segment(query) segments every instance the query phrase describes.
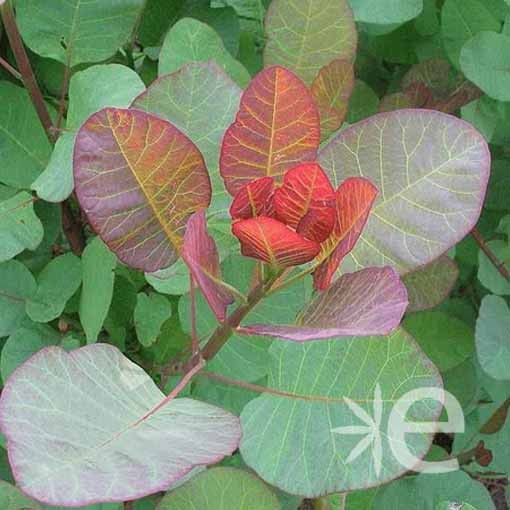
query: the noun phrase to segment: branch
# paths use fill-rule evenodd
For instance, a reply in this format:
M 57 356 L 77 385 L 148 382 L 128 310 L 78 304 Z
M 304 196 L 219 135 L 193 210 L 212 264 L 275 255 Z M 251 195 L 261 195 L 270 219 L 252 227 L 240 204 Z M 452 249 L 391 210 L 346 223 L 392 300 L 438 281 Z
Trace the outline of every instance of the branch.
M 510 273 L 502 261 L 499 260 L 499 259 L 489 247 L 479 231 L 476 227 L 470 232 L 472 236 L 480 248 L 499 272 L 505 279 L 510 281 Z
M 64 233 L 70 245 L 72 252 L 76 255 L 81 255 L 86 245 L 85 236 L 82 228 L 75 218 L 68 201 L 61 202 L 62 220 L 62 225 Z
M 11 75 L 17 79 L 22 81 L 22 77 L 20 73 L 4 59 L 0 57 L 0 65 L 11 74 Z
M 37 83 L 20 34 L 18 29 L 12 8 L 9 1 L 5 1 L 0 0 L 0 13 L 10 45 L 16 60 L 22 80 L 30 96 L 40 121 L 44 128 L 50 143 L 55 143 L 55 137 L 52 129 L 53 125 L 52 121 L 40 90 Z
M 16 22 L 12 8 L 8 0 L 0 0 L 0 13 L 10 44 L 12 50 L 16 60 L 22 80 L 29 94 L 40 121 L 51 144 L 54 144 L 59 135 L 59 126 L 54 126 L 42 94 L 36 80 L 21 37 Z M 77 222 L 67 201 L 61 203 L 62 217 L 62 225 L 64 233 L 69 243 L 74 254 L 81 255 L 85 246 L 85 237 L 81 225 Z M 64 93 L 67 88 L 70 74 L 66 72 L 62 92 Z M 59 116 L 58 123 L 61 122 L 59 110 Z
M 227 319 L 224 323 L 220 324 L 210 337 L 202 352 L 203 358 L 208 361 L 214 357 L 228 340 L 235 330 L 250 311 L 255 307 L 271 288 L 273 284 L 277 281 L 282 272 L 280 271 L 254 287 L 248 295 L 246 303 L 242 303 Z

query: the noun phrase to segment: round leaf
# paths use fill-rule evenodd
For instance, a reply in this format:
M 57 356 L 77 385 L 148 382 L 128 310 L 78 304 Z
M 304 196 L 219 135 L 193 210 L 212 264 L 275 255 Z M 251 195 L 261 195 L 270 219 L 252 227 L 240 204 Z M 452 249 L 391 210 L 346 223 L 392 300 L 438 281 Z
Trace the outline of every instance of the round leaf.
M 510 101 L 510 37 L 493 32 L 481 32 L 468 41 L 462 49 L 460 59 L 460 65 L 467 78 L 477 85 L 489 96 L 500 101 Z
M 178 398 L 161 407 L 164 395 L 144 371 L 121 354 L 119 350 L 106 344 L 94 344 L 68 353 L 54 346 L 43 349 L 15 371 L 5 386 L 0 399 L 0 426 L 7 439 L 7 446 L 17 485 L 28 495 L 51 505 L 78 506 L 101 501 L 120 501 L 136 499 L 166 489 L 189 472 L 195 466 L 217 462 L 237 448 L 240 436 L 239 422 L 236 417 L 218 408 L 186 398 Z
M 490 154 L 484 138 L 468 124 L 449 115 L 427 110 L 402 110 L 377 115 L 342 131 L 326 145 L 319 155 L 320 164 L 329 174 L 336 187 L 348 176 L 363 176 L 373 182 L 380 191 L 365 227 L 354 249 L 346 259 L 349 269 L 371 266 L 392 265 L 402 274 L 434 260 L 463 238 L 474 226 L 479 216 L 485 194 L 490 168 Z
M 441 381 L 438 373 L 409 335 L 400 329 L 388 337 L 358 337 L 305 344 L 286 342 L 273 342 L 270 351 L 272 357 L 267 387 L 276 394 L 266 393 L 248 403 L 241 415 L 243 434 L 241 452 L 246 463 L 265 480 L 287 492 L 308 497 L 315 497 L 330 493 L 356 490 L 381 484 L 398 477 L 407 470 L 394 457 L 390 449 L 390 441 L 395 440 L 387 426 L 391 404 L 411 390 L 423 387 L 441 387 Z M 359 414 L 363 411 L 378 422 L 381 441 L 381 470 L 378 475 L 374 462 L 373 442 L 356 458 L 350 461 L 348 456 L 364 436 L 336 433 L 338 427 L 368 424 L 360 422 Z M 416 404 L 413 408 L 413 421 L 434 421 L 439 415 L 441 404 L 428 401 L 426 405 Z M 410 449 L 418 456 L 424 456 L 430 447 L 431 435 L 411 434 L 407 436 Z M 346 398 L 357 406 L 355 415 Z M 381 421 L 377 420 L 380 411 Z

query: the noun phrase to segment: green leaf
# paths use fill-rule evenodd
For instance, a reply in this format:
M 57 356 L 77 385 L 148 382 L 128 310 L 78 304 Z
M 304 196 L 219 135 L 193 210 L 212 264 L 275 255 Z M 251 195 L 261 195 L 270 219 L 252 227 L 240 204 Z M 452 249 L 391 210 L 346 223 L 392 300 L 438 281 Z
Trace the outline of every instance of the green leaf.
M 44 172 L 34 183 L 32 187 L 42 199 L 53 202 L 61 202 L 71 194 L 74 185 L 72 167 L 72 159 L 75 136 L 75 132 L 88 117 L 96 111 L 108 106 L 113 107 L 127 107 L 135 97 L 143 91 L 145 87 L 139 76 L 128 67 L 115 64 L 93 66 L 83 71 L 75 73 L 70 80 L 69 95 L 69 105 L 66 128 L 71 131 L 65 131 L 58 139 L 49 163 Z
M 439 13 L 437 8 L 437 4 L 436 0 L 423 0 L 423 10 L 420 15 L 416 18 L 415 23 L 415 27 L 418 33 L 423 36 L 431 36 L 435 34 L 440 30 Z
M 17 370 L 6 384 L 0 400 L 0 420 L 10 458 L 17 467 L 16 477 L 18 486 L 27 494 L 50 504 L 66 506 L 79 506 L 101 501 L 117 501 L 132 500 L 166 489 L 198 465 L 205 465 L 219 461 L 237 448 L 241 434 L 238 418 L 216 407 L 187 398 L 178 398 L 168 402 L 148 374 L 124 356 L 118 349 L 106 344 L 93 344 L 68 353 L 57 347 L 43 349 Z M 34 463 L 34 451 L 38 457 Z
M 347 0 L 295 0 L 291 2 L 287 0 L 272 0 L 265 19 L 265 28 L 267 40 L 264 52 L 264 67 L 279 65 L 288 68 L 310 85 L 322 67 L 337 59 L 352 61 L 356 53 L 357 37 L 356 29 L 352 12 Z
M 178 259 L 176 263 L 164 269 L 151 273 L 145 273 L 146 281 L 158 292 L 171 295 L 181 295 L 186 294 L 189 290 L 189 271 L 186 265 L 182 259 Z
M 26 249 L 35 250 L 41 242 L 44 236 L 44 232 L 42 224 L 34 211 L 34 198 L 28 192 L 21 192 L 10 198 L 0 202 L 0 263 L 12 258 Z
M 25 311 L 25 301 L 33 296 L 36 291 L 36 283 L 34 278 L 28 269 L 22 264 L 14 259 L 0 264 L 0 337 L 8 336 L 16 330 L 21 324 L 26 316 Z
M 26 90 L 16 86 L 9 82 L 0 81 L 0 96 L 2 100 L 0 104 L 0 155 L 2 162 L 0 166 L 0 182 L 16 188 L 29 188 L 32 183 L 44 169 L 51 154 L 51 146 Z
M 488 193 L 484 206 L 485 208 L 493 210 L 508 210 L 508 191 L 510 188 L 510 160 L 495 160 L 492 165 Z
M 16 5 L 17 22 L 24 41 L 34 52 L 42 56 L 52 58 L 70 66 L 85 62 L 100 62 L 110 57 L 129 39 L 144 2 L 143 0 L 94 0 L 85 2 L 81 0 L 68 0 L 64 2 L 57 0 L 48 0 L 43 4 L 29 0 L 17 0 Z
M 458 501 L 470 504 L 476 508 L 487 510 L 494 510 L 495 506 L 489 493 L 481 483 L 472 479 L 469 475 L 461 471 L 457 471 L 444 474 L 422 474 L 416 477 L 407 477 L 396 481 L 382 488 L 379 493 L 375 505 L 375 510 L 407 510 L 415 508 L 422 510 L 437 510 L 436 505 L 445 501 Z
M 81 259 L 71 253 L 67 253 L 54 259 L 42 270 L 37 279 L 37 290 L 34 296 L 26 301 L 26 311 L 29 317 L 35 322 L 48 322 L 60 316 L 64 309 L 65 305 L 78 289 L 82 280 L 82 274 Z
M 439 311 L 427 311 L 410 315 L 403 321 L 403 326 L 416 340 L 428 356 L 438 368 L 442 372 L 450 370 L 469 358 L 474 351 L 475 345 L 474 333 L 464 322 Z
M 240 62 L 234 59 L 225 48 L 221 39 L 217 33 L 207 25 L 197 20 L 185 17 L 175 24 L 170 30 L 166 36 L 161 50 L 159 62 L 159 76 L 176 71 L 185 64 L 191 62 L 201 62 L 213 60 L 224 69 L 227 74 L 243 88 L 250 80 L 250 75 Z
M 460 59 L 461 50 L 465 43 L 478 33 L 482 31 L 494 31 L 499 32 L 501 28 L 501 24 L 485 6 L 483 0 L 446 0 L 443 6 L 441 15 L 442 25 L 442 35 L 446 51 L 451 61 L 456 68 L 460 69 L 459 59 Z
M 22 364 L 34 354 L 43 348 L 52 345 L 57 345 L 60 340 L 60 335 L 54 330 L 46 325 L 32 323 L 31 325 L 27 325 L 20 328 L 10 335 L 2 350 L 0 365 L 2 379 L 5 383 L 15 369 Z
M 209 215 L 220 212 L 226 217 L 231 200 L 225 189 L 224 183 L 219 174 L 219 156 L 221 141 L 225 131 L 235 118 L 239 104 L 241 90 L 214 61 L 187 63 L 174 73 L 160 77 L 147 90 L 134 100 L 133 107 L 155 114 L 173 123 L 194 142 L 203 154 L 211 178 L 213 189 L 212 204 L 208 211 Z
M 510 282 L 501 275 L 498 270 L 481 249 L 479 252 L 479 257 L 478 278 L 482 285 L 488 289 L 494 294 L 501 295 L 510 295 Z M 500 261 L 504 262 L 505 267 L 510 270 L 510 247 L 507 242 L 500 240 L 495 240 L 487 242 L 487 246 Z
M 186 3 L 186 0 L 174 0 L 169 2 L 168 0 L 147 0 L 138 31 L 138 36 L 140 41 L 144 47 L 152 47 L 159 46 L 169 26 L 173 25 L 180 15 L 183 7 Z
M 510 47 L 510 37 L 499 33 L 485 31 L 477 34 L 463 46 L 460 57 L 460 63 L 462 70 L 468 79 L 478 86 L 489 96 L 500 101 L 510 101 L 510 67 L 509 63 Z
M 4 510 L 41 510 L 40 504 L 24 495 L 18 488 L 0 479 L 0 507 Z
M 135 326 L 139 342 L 144 346 L 148 347 L 156 341 L 163 325 L 171 316 L 171 307 L 167 298 L 158 294 L 153 293 L 148 295 L 140 292 L 137 296 L 137 302 L 134 313 L 134 318 Z
M 431 263 L 405 275 L 402 280 L 407 288 L 409 301 L 408 312 L 420 311 L 434 308 L 446 299 L 454 287 L 459 275 L 459 270 L 456 263 L 446 255 L 444 255 Z
M 405 330 L 400 329 L 388 337 L 348 338 L 302 344 L 274 341 L 270 349 L 271 359 L 268 387 L 280 392 L 288 392 L 296 396 L 266 393 L 249 403 L 241 414 L 243 433 L 241 452 L 246 463 L 268 482 L 290 493 L 313 497 L 330 493 L 355 490 L 381 484 L 399 476 L 407 470 L 394 458 L 389 445 L 395 439 L 387 426 L 388 416 L 392 408 L 391 404 L 411 390 L 424 387 L 442 387 L 439 374 Z M 361 455 L 351 461 L 346 460 L 362 437 L 333 431 L 339 427 L 361 424 L 345 400 L 351 399 L 375 420 L 382 403 L 382 418 L 379 422 L 382 451 L 380 475 L 375 474 L 372 442 Z M 428 401 L 426 406 L 417 403 L 413 410 L 413 421 L 435 421 L 440 411 L 441 403 Z M 424 456 L 430 447 L 431 435 L 411 434 L 407 436 L 409 447 L 418 457 Z
M 34 204 L 34 209 L 37 216 L 44 226 L 44 235 L 42 240 L 38 247 L 33 251 L 26 251 L 18 255 L 17 259 L 24 263 L 32 272 L 36 273 L 40 272 L 45 265 L 54 257 L 54 244 L 60 241 L 59 237 L 62 231 L 62 216 L 60 204 L 54 204 L 41 200 L 37 200 Z
M 495 379 L 501 380 L 506 380 L 510 379 L 510 374 L 508 368 L 510 361 L 510 311 L 505 300 L 497 296 L 487 296 L 483 298 L 476 326 L 476 348 L 479 362 L 484 371 L 490 376 Z
M 371 87 L 361 80 L 356 80 L 355 87 L 349 101 L 349 107 L 347 119 L 347 122 L 351 124 L 357 122 L 374 114 L 377 113 L 379 104 L 379 98 L 371 88 Z
M 182 486 L 168 493 L 161 501 L 158 506 L 158 510 L 250 510 L 280 510 L 280 505 L 277 497 L 266 484 L 252 474 L 239 469 L 224 467 L 220 467 L 203 471 Z
M 423 0 L 378 0 L 376 3 L 371 0 L 349 0 L 353 10 L 356 21 L 364 23 L 387 25 L 392 24 L 401 24 L 412 19 L 417 17 L 423 10 Z
M 345 260 L 343 270 L 352 271 L 362 267 L 391 265 L 403 274 L 434 260 L 466 236 L 478 220 L 485 194 L 490 168 L 490 155 L 487 144 L 481 135 L 466 123 L 449 115 L 428 110 L 400 110 L 374 116 L 342 131 L 320 151 L 319 162 L 329 175 L 335 188 L 347 177 L 362 176 L 372 181 L 379 193 L 365 227 L 354 249 Z
M 112 299 L 115 275 L 113 271 L 116 267 L 117 259 L 115 255 L 106 247 L 99 237 L 96 237 L 88 244 L 83 253 L 82 258 L 82 262 L 83 284 L 81 294 L 79 309 L 80 320 L 86 334 L 88 344 L 96 342 L 98 336 L 108 312 Z

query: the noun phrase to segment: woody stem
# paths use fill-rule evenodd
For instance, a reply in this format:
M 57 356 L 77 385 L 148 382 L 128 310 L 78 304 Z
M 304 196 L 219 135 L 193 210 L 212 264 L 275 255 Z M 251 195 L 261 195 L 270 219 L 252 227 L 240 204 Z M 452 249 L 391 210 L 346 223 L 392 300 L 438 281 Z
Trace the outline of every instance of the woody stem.
M 202 352 L 203 358 L 207 361 L 211 359 L 217 354 L 232 335 L 235 329 L 239 326 L 241 322 L 256 305 L 264 298 L 281 274 L 281 270 L 254 287 L 247 296 L 246 302 L 241 304 L 225 321 L 217 327 L 207 342 Z

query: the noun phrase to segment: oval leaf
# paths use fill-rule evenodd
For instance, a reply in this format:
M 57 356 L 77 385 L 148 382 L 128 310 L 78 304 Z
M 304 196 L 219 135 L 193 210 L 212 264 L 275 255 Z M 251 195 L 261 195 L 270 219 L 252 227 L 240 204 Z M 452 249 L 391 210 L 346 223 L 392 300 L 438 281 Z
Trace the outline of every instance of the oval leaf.
M 78 132 L 74 154 L 74 173 L 77 197 L 92 226 L 108 246 L 127 265 L 150 272 L 169 266 L 175 261 L 183 243 L 183 235 L 187 219 L 194 212 L 209 205 L 211 194 L 211 186 L 203 158 L 196 146 L 189 139 L 170 123 L 158 117 L 136 110 L 106 108 L 91 116 Z
M 264 52 L 264 64 L 268 66 L 276 64 L 284 66 L 292 70 L 308 84 L 312 83 L 322 67 L 328 64 L 335 59 L 343 59 L 351 62 L 355 56 L 357 41 L 357 34 L 352 12 L 347 0 L 273 0 L 267 12 L 265 26 L 267 41 Z
M 298 342 L 345 336 L 387 335 L 399 325 L 408 304 L 406 290 L 393 268 L 369 268 L 359 272 L 343 275 L 325 292 L 318 295 L 305 309 L 298 321 L 298 325 L 281 326 L 277 325 L 254 325 L 241 328 L 243 333 L 267 336 L 274 336 Z
M 366 226 L 348 260 L 348 269 L 372 266 L 392 265 L 402 274 L 434 260 L 463 238 L 474 226 L 480 214 L 490 170 L 490 153 L 484 138 L 467 123 L 444 113 L 420 110 L 403 110 L 376 115 L 339 133 L 320 153 L 319 160 L 324 169 L 330 174 L 333 184 L 341 182 L 346 176 L 363 176 L 371 180 L 380 191 Z
M 320 140 L 319 116 L 312 96 L 305 84 L 296 76 L 286 69 L 275 66 L 260 72 L 252 81 L 241 97 L 240 109 L 233 124 L 227 129 L 223 141 L 220 159 L 220 171 L 229 192 L 234 195 L 245 185 L 251 181 L 263 177 L 273 177 L 277 185 L 281 183 L 284 173 L 290 168 L 301 162 L 315 160 Z
M 441 379 L 437 371 L 408 334 L 399 329 L 388 337 L 349 338 L 344 341 L 334 340 L 304 344 L 289 342 L 273 342 L 270 349 L 271 361 L 268 385 L 274 393 L 265 393 L 247 404 L 241 414 L 243 434 L 241 450 L 244 461 L 266 481 L 289 493 L 309 497 L 317 497 L 330 493 L 356 490 L 382 484 L 399 476 L 407 471 L 392 454 L 389 443 L 398 439 L 388 427 L 388 417 L 394 402 L 415 388 L 441 388 Z M 348 463 L 347 458 L 365 436 L 344 434 L 339 429 L 346 426 L 356 426 L 376 432 L 381 441 L 381 455 L 374 454 L 375 442 L 362 441 L 367 446 L 359 456 Z M 409 419 L 420 422 L 436 421 L 442 408 L 439 402 L 429 400 L 414 405 Z M 430 447 L 432 434 L 406 434 L 406 441 L 411 451 L 418 457 L 424 456 Z M 358 412 L 371 419 L 372 424 L 361 421 Z M 382 459 L 378 475 L 374 457 Z M 352 407 L 348 404 L 346 398 L 352 400 Z M 380 427 L 374 431 L 375 423 Z
M 103 344 L 95 344 L 67 353 L 60 348 L 50 347 L 42 350 L 16 370 L 5 386 L 0 399 L 0 428 L 7 438 L 7 447 L 17 485 L 28 495 L 51 505 L 78 506 L 103 501 L 132 500 L 167 488 L 185 475 L 195 466 L 216 462 L 236 449 L 240 438 L 239 419 L 216 407 L 186 398 L 175 399 L 158 409 L 165 396 L 143 370 L 128 359 L 116 348 Z

